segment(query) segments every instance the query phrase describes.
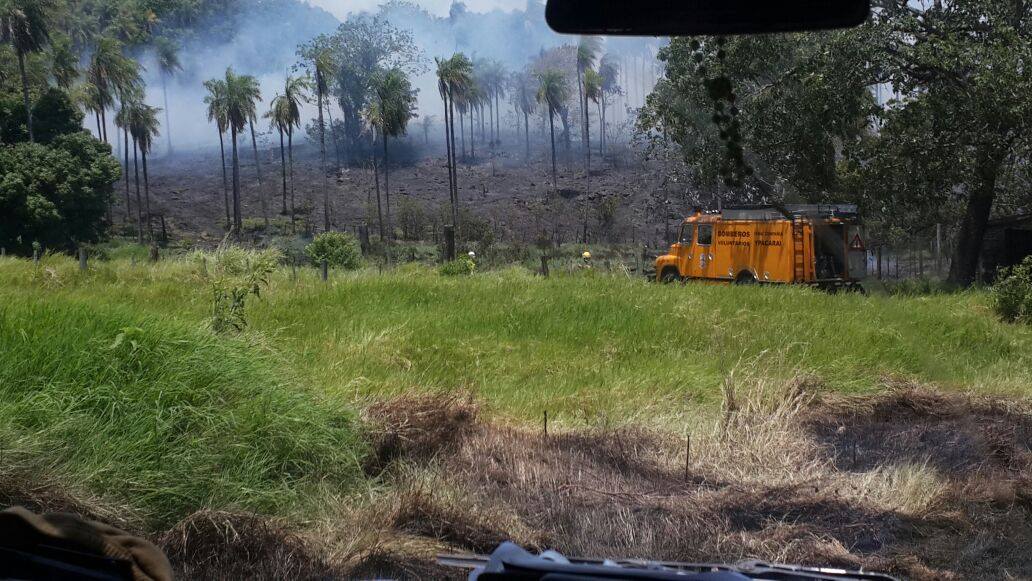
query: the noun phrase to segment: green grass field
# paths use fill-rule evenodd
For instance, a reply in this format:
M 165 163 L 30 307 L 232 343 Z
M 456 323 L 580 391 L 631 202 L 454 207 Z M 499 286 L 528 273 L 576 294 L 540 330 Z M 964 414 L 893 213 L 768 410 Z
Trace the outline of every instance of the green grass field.
M 789 379 L 801 375 L 818 379 L 827 389 L 851 392 L 876 390 L 886 376 L 984 392 L 1025 394 L 1032 381 L 1032 328 L 997 322 L 982 292 L 904 298 L 826 294 L 799 288 L 662 286 L 623 276 L 588 271 L 543 279 L 518 268 L 449 278 L 423 267 L 405 266 L 391 272 L 334 273 L 328 284 L 306 269 L 295 281 L 289 269 L 277 271 L 267 291 L 248 305 L 250 328 L 240 335 L 216 336 L 208 329 L 212 290 L 200 264 L 186 259 L 134 265 L 127 261 L 94 262 L 85 274 L 68 258 L 47 256 L 39 267 L 26 260 L 0 259 L 0 444 L 5 467 L 35 469 L 133 503 L 148 522 L 165 523 L 199 506 L 231 506 L 276 513 L 306 505 L 323 494 L 344 494 L 361 482 L 358 464 L 363 453 L 353 412 L 372 398 L 420 390 L 473 392 L 497 420 L 538 423 L 543 411 L 568 426 L 635 422 L 676 429 L 719 406 L 721 385 L 731 373 Z

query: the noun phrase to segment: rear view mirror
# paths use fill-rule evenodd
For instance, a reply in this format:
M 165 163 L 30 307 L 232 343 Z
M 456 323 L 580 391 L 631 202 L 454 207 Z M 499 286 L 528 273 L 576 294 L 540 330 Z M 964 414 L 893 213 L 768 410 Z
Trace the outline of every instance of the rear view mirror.
M 547 22 L 556 32 L 589 35 L 626 35 L 659 36 L 711 35 L 800 31 L 849 27 L 858 25 L 866 19 L 870 11 L 870 0 L 601 0 L 548 0 L 546 11 Z

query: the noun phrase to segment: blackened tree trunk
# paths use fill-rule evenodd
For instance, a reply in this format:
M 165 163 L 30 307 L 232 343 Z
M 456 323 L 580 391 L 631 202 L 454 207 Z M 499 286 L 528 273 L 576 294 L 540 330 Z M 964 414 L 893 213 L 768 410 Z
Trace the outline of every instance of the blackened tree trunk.
M 554 129 L 554 115 L 550 112 L 548 116 L 551 140 L 552 167 L 554 192 L 557 192 L 557 168 L 556 153 Z
M 236 233 L 236 236 L 240 236 L 242 229 L 242 222 L 240 192 L 239 158 L 238 153 L 238 133 L 236 127 L 231 125 L 232 166 L 232 190 L 233 212 L 233 227 Z
M 142 244 L 144 239 L 143 234 L 143 205 L 140 184 L 140 180 L 138 158 L 138 154 L 135 139 L 133 145 L 133 162 L 135 177 L 135 187 L 137 203 L 137 239 L 138 243 Z
M 249 121 L 249 126 L 253 150 L 256 169 L 257 181 L 259 191 L 259 195 L 263 216 L 264 223 L 267 229 L 269 225 L 268 206 L 262 184 L 262 177 L 259 156 L 256 141 L 256 133 L 254 128 L 253 121 Z
M 281 126 L 279 132 L 281 156 L 282 191 L 282 205 L 281 214 L 285 216 L 288 212 L 287 205 L 287 168 L 285 148 L 284 137 L 284 132 Z
M 231 226 L 230 202 L 228 180 L 226 166 L 226 159 L 224 147 L 224 140 L 223 133 L 220 129 L 219 133 L 220 151 L 222 167 L 222 176 L 226 218 L 226 228 L 230 230 Z
M 978 265 L 987 224 L 995 197 L 998 175 L 1004 154 L 999 149 L 983 146 L 978 153 L 977 171 L 978 183 L 969 196 L 965 213 L 962 219 L 948 278 L 950 282 L 960 285 L 967 286 L 975 282 L 978 277 Z
M 145 207 L 147 219 L 148 240 L 154 240 L 151 209 L 149 193 L 149 181 L 147 159 L 147 151 L 141 147 L 140 152 L 142 160 L 143 177 L 145 201 Z

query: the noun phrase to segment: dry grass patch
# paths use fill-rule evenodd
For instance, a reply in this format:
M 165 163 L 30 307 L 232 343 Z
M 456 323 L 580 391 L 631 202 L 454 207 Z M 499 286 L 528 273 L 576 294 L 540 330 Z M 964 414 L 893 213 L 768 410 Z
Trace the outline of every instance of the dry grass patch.
M 396 483 L 391 510 L 381 513 L 380 523 L 406 535 L 433 539 L 453 550 L 485 550 L 502 538 L 582 556 L 619 556 L 669 560 L 735 560 L 749 558 L 883 570 L 919 579 L 1032 575 L 1023 549 L 1032 543 L 1028 511 L 1029 434 L 1032 418 L 1027 403 L 946 393 L 911 385 L 890 384 L 883 394 L 871 396 L 829 396 L 809 377 L 781 384 L 744 377 L 727 380 L 722 415 L 707 427 L 696 426 L 686 471 L 686 441 L 666 433 L 632 428 L 594 429 L 545 435 L 540 431 L 471 420 L 460 428 L 451 423 L 446 446 L 428 444 L 397 455 L 387 473 Z M 435 399 L 446 407 L 435 412 L 423 407 L 417 416 L 455 420 L 460 399 Z

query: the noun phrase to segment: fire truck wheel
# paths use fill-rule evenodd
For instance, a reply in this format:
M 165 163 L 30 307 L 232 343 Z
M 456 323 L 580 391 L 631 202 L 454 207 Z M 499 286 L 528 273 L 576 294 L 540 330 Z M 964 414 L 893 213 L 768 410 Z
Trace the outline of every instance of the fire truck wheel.
M 677 282 L 681 282 L 681 278 L 677 270 L 673 269 L 667 269 L 662 272 L 661 282 L 664 284 L 671 284 Z
M 742 271 L 735 280 L 734 283 L 738 285 L 747 285 L 756 284 L 757 280 L 753 274 L 747 271 Z

